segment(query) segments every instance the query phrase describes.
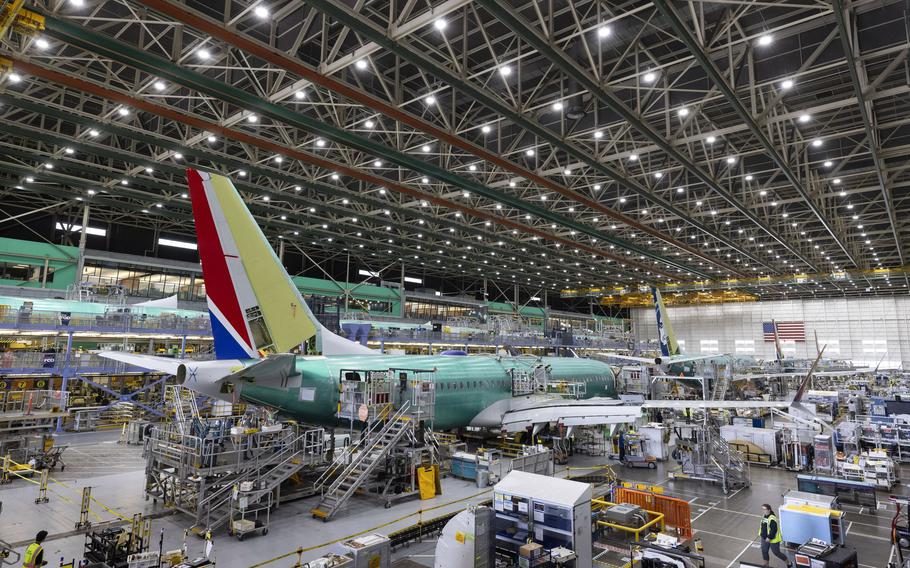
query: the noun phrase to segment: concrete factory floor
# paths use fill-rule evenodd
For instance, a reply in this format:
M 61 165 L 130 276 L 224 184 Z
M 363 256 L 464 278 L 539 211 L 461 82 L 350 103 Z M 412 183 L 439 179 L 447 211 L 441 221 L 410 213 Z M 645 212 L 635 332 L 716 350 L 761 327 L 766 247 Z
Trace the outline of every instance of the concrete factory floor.
M 52 534 L 45 546 L 47 559 L 53 567 L 58 559 L 81 558 L 84 536 L 73 532 L 79 513 L 80 491 L 88 484 L 99 504 L 93 504 L 92 523 L 118 518 L 114 512 L 128 518 L 137 512 L 162 515 L 160 507 L 143 498 L 144 473 L 140 447 L 116 444 L 117 432 L 105 432 L 64 436 L 58 443 L 71 444 L 64 455 L 68 468 L 52 476 L 63 484 L 50 484 L 49 503 L 36 505 L 37 486 L 22 479 L 1 487 L 0 539 L 25 547 L 37 531 L 45 528 Z M 466 504 L 490 499 L 491 489 L 482 492 L 469 482 L 451 478 L 443 480 L 443 495 L 428 501 L 409 501 L 386 510 L 367 498 L 357 498 L 333 521 L 325 523 L 312 519 L 308 512 L 315 502 L 313 498 L 282 505 L 273 515 L 268 536 L 252 536 L 240 543 L 222 530 L 215 534 L 215 554 L 219 566 L 246 567 L 300 548 L 312 548 L 302 555 L 304 562 L 332 549 L 333 541 L 367 530 L 386 533 L 417 523 L 422 509 L 424 520 L 464 508 Z M 752 487 L 724 496 L 719 487 L 700 482 L 668 480 L 668 463 L 654 470 L 614 468 L 621 478 L 665 486 L 669 494 L 691 501 L 694 530 L 703 543 L 709 568 L 732 568 L 741 560 L 762 563 L 757 538 L 761 504 L 767 502 L 776 509 L 782 501 L 781 495 L 795 486 L 794 473 L 760 467 L 752 467 Z M 890 504 L 881 504 L 878 511 L 846 507 L 847 542 L 857 547 L 861 568 L 877 568 L 887 565 L 890 549 L 889 528 L 894 509 Z M 181 547 L 190 519 L 183 515 L 165 515 L 152 520 L 153 548 L 157 548 L 158 535 L 164 530 L 164 550 Z M 393 557 L 401 561 L 398 566 L 433 566 L 434 539 L 397 550 Z M 202 541 L 191 535 L 187 540 L 190 556 L 202 553 Z M 576 456 L 570 466 L 597 464 L 604 459 Z M 294 564 L 295 554 L 267 566 L 284 567 Z M 881 492 L 878 498 L 887 502 L 887 493 Z M 772 566 L 783 564 L 772 558 Z

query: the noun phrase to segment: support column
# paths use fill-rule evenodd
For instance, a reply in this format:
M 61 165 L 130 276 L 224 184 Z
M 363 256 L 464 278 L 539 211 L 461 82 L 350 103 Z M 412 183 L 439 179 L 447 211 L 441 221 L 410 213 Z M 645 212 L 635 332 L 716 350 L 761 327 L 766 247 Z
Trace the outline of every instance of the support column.
M 543 329 L 545 335 L 548 328 L 548 315 L 549 309 L 547 297 L 547 292 L 546 288 L 543 288 L 542 302 L 543 306 L 543 319 L 542 317 L 543 324 Z
M 181 338 L 180 357 L 181 359 L 185 358 L 186 348 L 186 339 L 188 338 L 184 334 Z
M 400 291 L 399 298 L 400 302 L 399 313 L 399 318 L 404 318 L 406 311 L 406 303 L 405 280 L 405 266 L 402 261 L 401 268 Z
M 344 269 L 344 314 L 346 318 L 348 315 L 348 306 L 350 305 L 351 293 L 351 253 L 348 251 L 348 259 Z
M 281 238 L 279 238 L 279 242 L 278 257 L 282 265 L 284 264 L 285 246 L 285 239 Z
M 41 281 L 41 288 L 46 288 L 47 276 L 49 268 L 49 257 L 44 257 L 44 263 Z
M 78 257 L 76 271 L 75 281 L 78 285 L 82 280 L 84 268 L 84 258 L 86 245 L 87 231 L 87 227 L 89 220 L 90 207 L 88 203 L 84 203 L 82 223 L 78 248 Z
M 519 290 L 519 286 L 516 282 L 514 285 L 514 308 L 516 316 L 520 316 L 520 309 L 521 303 L 520 305 Z
M 64 359 L 61 374 L 62 379 L 61 384 L 61 399 L 66 396 L 69 380 L 73 375 L 72 368 L 71 370 L 73 332 L 69 331 L 67 335 L 67 341 L 64 355 Z M 58 416 L 56 424 L 56 432 L 62 432 L 62 428 L 63 418 Z

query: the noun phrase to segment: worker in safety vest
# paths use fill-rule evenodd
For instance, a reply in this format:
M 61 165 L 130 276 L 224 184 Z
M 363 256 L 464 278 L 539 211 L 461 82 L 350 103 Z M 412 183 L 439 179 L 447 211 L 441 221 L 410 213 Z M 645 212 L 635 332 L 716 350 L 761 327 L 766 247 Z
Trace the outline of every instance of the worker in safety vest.
M 769 549 L 777 557 L 786 562 L 787 568 L 790 568 L 792 565 L 788 557 L 781 551 L 780 546 L 782 539 L 777 518 L 769 504 L 762 504 L 763 516 L 760 529 L 761 549 L 762 557 L 764 562 L 763 566 L 769 566 Z
M 48 563 L 44 559 L 44 552 L 42 543 L 46 538 L 48 534 L 47 531 L 42 530 L 35 536 L 35 542 L 28 546 L 24 554 L 22 568 L 40 568 Z

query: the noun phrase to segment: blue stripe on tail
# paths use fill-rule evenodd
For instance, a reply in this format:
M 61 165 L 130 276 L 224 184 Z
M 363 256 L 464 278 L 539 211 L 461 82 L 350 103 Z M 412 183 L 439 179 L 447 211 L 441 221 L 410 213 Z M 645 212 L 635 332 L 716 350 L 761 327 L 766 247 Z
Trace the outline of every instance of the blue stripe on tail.
M 214 343 L 216 358 L 220 360 L 227 359 L 250 359 L 249 355 L 212 312 L 209 311 Z

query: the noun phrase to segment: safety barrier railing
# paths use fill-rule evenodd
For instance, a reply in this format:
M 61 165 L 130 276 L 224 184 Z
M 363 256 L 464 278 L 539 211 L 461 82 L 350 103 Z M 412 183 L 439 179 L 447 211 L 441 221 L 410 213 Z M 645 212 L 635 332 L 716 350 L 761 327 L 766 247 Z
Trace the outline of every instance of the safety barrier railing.
M 196 436 L 193 423 L 184 424 L 184 434 L 175 423 L 158 426 L 152 429 L 145 446 L 146 456 L 152 455 L 199 475 L 213 475 L 222 470 L 235 470 L 259 467 L 277 453 L 297 443 L 300 428 L 295 425 L 272 431 L 258 431 L 234 435 L 230 434 L 230 428 L 239 421 L 239 416 L 211 421 L 203 427 L 208 431 Z M 218 442 L 229 437 L 231 443 L 223 444 Z M 214 433 L 212 427 L 217 429 Z
M 49 412 L 54 411 L 64 411 L 66 407 L 69 393 L 56 390 L 16 390 L 12 391 L 0 391 L 0 415 L 7 414 L 26 414 L 33 411 Z
M 39 352 L 5 352 L 0 355 L 0 371 L 9 372 L 17 370 L 26 370 L 30 372 L 42 372 L 58 374 L 65 368 L 77 373 L 82 371 L 87 372 L 119 373 L 136 371 L 136 368 L 121 362 L 108 359 L 92 353 L 72 353 L 68 359 L 64 353 L 60 352 L 43 353 Z M 185 358 L 195 360 L 208 360 L 215 356 L 211 353 L 187 353 Z M 7 388 L 0 384 L 0 390 Z
M 676 498 L 645 491 L 631 489 L 623 487 L 616 487 L 613 498 L 615 502 L 633 504 L 647 510 L 651 510 L 661 513 L 665 518 L 665 524 L 676 528 L 681 539 L 687 540 L 692 538 L 691 516 L 691 507 L 687 501 Z
M 526 346 L 561 346 L 585 348 L 616 348 L 627 344 L 627 337 L 619 337 L 550 337 L 538 332 L 520 332 L 501 334 L 484 330 L 455 332 L 435 331 L 427 329 L 400 329 L 372 328 L 367 337 L 368 341 L 399 342 L 428 342 L 451 343 L 484 344 Z
M 8 328 L 20 330 L 89 330 L 131 332 L 169 332 L 199 335 L 210 335 L 211 331 L 209 316 L 202 313 L 195 317 L 185 317 L 174 314 L 153 315 L 142 312 L 140 308 L 129 308 L 128 306 L 104 313 L 71 312 L 46 310 L 12 310 L 5 306 L 0 306 L 0 328 Z

